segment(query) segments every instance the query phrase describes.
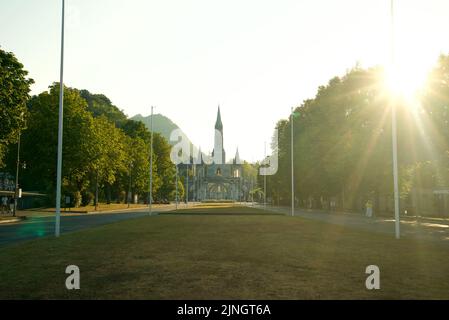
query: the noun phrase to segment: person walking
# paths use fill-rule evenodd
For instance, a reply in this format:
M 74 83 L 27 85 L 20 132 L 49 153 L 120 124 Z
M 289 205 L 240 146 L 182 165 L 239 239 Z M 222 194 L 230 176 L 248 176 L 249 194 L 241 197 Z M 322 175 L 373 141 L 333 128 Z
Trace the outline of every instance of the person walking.
M 14 208 L 14 201 L 15 203 L 14 197 L 10 197 L 9 202 L 9 213 L 12 214 L 13 214 Z
M 4 214 L 8 212 L 8 200 L 6 196 L 3 196 L 1 200 L 0 207 L 1 205 L 1 214 Z
M 373 213 L 373 205 L 371 200 L 368 200 L 366 203 L 366 216 L 369 218 L 371 218 Z

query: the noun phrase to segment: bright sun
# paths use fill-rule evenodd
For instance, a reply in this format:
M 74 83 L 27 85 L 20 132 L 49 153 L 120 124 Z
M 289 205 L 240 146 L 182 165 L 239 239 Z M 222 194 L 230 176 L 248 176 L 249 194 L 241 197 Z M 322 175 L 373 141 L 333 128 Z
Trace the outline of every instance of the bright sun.
M 424 87 L 429 71 L 429 67 L 424 64 L 418 64 L 416 60 L 414 64 L 407 64 L 407 66 L 398 65 L 395 67 L 391 67 L 387 68 L 385 78 L 385 84 L 387 89 L 391 95 L 408 101 L 412 101 L 416 100 Z

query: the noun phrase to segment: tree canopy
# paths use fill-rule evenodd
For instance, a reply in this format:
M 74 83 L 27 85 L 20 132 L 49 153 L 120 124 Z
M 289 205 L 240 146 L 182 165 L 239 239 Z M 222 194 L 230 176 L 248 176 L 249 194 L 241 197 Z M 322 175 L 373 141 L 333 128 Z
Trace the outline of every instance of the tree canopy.
M 115 110 L 109 99 L 103 95 L 90 94 L 88 91 L 65 87 L 64 92 L 63 177 L 63 193 L 69 195 L 76 201 L 73 205 L 87 204 L 93 199 L 92 195 L 99 189 L 100 201 L 125 201 L 127 192 L 131 189 L 131 193 L 145 199 L 149 189 L 150 133 L 141 122 L 135 122 L 109 110 Z M 21 153 L 21 159 L 27 164 L 26 169 L 21 172 L 21 185 L 25 185 L 28 190 L 42 191 L 54 197 L 56 177 L 56 166 L 59 90 L 59 83 L 54 83 L 49 90 L 31 98 L 28 103 L 29 123 L 27 130 L 23 130 Z M 154 200 L 169 199 L 175 186 L 174 176 L 174 166 L 170 160 L 170 144 L 155 132 L 153 148 L 153 188 Z M 14 168 L 14 152 L 10 152 L 9 168 Z M 91 104 L 98 107 L 93 109 L 84 97 L 90 97 Z
M 28 73 L 14 55 L 14 53 L 6 52 L 0 48 L 0 137 L 0 168 L 4 166 L 4 156 L 6 152 L 6 148 L 9 144 L 17 142 L 20 131 L 25 128 L 26 112 L 26 103 L 29 98 L 30 86 L 34 81 L 27 77 Z
M 344 76 L 331 79 L 327 85 L 319 87 L 315 98 L 307 100 L 295 109 L 295 116 L 278 122 L 279 141 L 273 141 L 272 147 L 279 153 L 279 169 L 276 175 L 268 177 L 268 195 L 273 202 L 288 204 L 291 200 L 290 182 L 291 123 L 294 122 L 294 158 L 296 203 L 301 206 L 315 208 L 328 208 L 331 200 L 335 200 L 338 207 L 358 211 L 367 199 L 372 199 L 378 208 L 385 211 L 392 210 L 392 158 L 391 117 L 392 103 L 395 103 L 398 111 L 398 149 L 400 169 L 400 188 L 403 201 L 407 201 L 413 188 L 444 186 L 449 185 L 448 173 L 449 165 L 449 56 L 442 56 L 437 65 L 430 75 L 427 85 L 413 106 L 403 98 L 392 99 L 385 87 L 384 70 L 380 67 L 365 69 L 356 67 L 348 71 Z

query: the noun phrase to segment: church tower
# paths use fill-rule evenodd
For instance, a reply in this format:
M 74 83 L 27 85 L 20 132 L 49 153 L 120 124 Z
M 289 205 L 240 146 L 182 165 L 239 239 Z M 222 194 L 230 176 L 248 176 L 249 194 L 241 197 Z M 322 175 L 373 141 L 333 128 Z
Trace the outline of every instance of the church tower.
M 221 160 L 221 164 L 225 164 L 225 158 L 226 160 L 223 144 L 223 125 L 221 119 L 220 108 L 218 105 L 218 110 L 217 117 L 215 125 L 215 134 L 214 147 L 212 155 L 214 159 L 216 162 Z

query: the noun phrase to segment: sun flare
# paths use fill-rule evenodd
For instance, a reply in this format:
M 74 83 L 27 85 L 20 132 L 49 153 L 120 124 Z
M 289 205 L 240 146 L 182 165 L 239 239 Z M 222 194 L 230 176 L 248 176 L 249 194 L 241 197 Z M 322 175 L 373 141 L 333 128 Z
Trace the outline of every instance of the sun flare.
M 415 64 L 408 64 L 405 66 L 398 65 L 394 67 L 389 66 L 386 70 L 384 79 L 386 88 L 393 97 L 401 98 L 401 99 L 412 102 L 417 100 L 419 96 L 422 92 L 425 86 L 430 69 L 427 65 L 424 64 L 418 65 L 415 60 Z

